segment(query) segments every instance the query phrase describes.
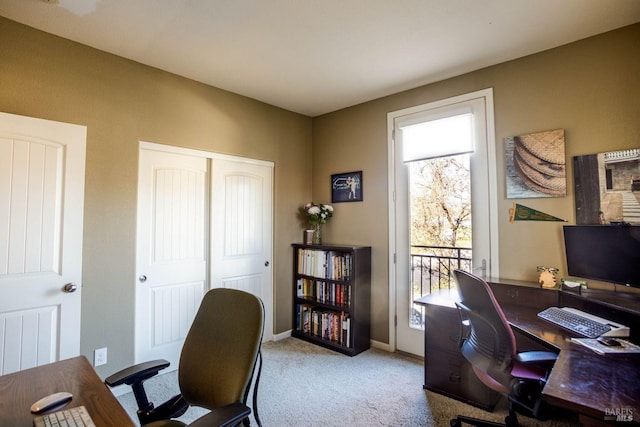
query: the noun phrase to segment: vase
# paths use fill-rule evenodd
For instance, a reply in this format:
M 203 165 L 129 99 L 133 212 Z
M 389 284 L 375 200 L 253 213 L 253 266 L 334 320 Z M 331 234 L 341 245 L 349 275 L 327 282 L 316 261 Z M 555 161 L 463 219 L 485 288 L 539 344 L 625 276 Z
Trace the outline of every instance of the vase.
M 313 233 L 312 243 L 317 245 L 321 244 L 321 224 L 319 223 L 314 226 Z

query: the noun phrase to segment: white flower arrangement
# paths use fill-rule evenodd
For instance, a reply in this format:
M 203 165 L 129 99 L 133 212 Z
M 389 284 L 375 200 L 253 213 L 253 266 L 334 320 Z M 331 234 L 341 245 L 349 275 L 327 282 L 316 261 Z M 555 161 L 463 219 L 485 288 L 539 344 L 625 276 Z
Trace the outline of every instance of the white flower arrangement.
M 316 204 L 311 202 L 304 205 L 303 209 L 305 212 L 309 222 L 311 226 L 315 227 L 319 224 L 326 224 L 333 214 L 333 208 L 331 205 L 323 204 Z

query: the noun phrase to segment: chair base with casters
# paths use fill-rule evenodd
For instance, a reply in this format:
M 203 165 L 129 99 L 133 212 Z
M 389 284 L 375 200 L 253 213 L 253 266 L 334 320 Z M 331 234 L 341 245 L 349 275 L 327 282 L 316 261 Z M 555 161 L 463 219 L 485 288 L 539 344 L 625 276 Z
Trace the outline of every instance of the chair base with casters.
M 539 419 L 544 417 L 544 408 L 541 395 L 547 377 L 557 357 L 556 353 L 544 351 L 517 352 L 515 337 L 511 328 L 489 285 L 482 279 L 468 272 L 458 270 L 454 272 L 462 302 L 455 303 L 461 316 L 459 342 L 463 357 L 468 361 L 479 380 L 489 388 L 498 392 L 508 398 L 509 412 L 503 424 L 468 417 L 461 415 L 449 421 L 452 427 L 459 427 L 464 423 L 476 426 L 500 426 L 515 427 L 519 425 L 515 410 Z
M 508 414 L 506 415 L 503 423 L 499 423 L 460 415 L 450 421 L 451 427 L 462 427 L 464 423 L 474 426 L 481 427 L 518 427 L 519 425 L 517 414 L 518 412 L 527 416 L 542 420 L 546 420 L 546 407 L 540 398 L 540 394 L 543 384 L 538 384 L 534 381 L 530 382 L 522 380 L 516 380 L 512 384 L 508 399 Z M 529 352 L 532 353 L 548 353 L 546 352 Z M 549 354 L 555 356 L 554 352 Z
M 253 382 L 253 415 L 259 427 L 261 423 L 257 410 L 257 394 L 262 366 L 262 355 L 260 349 L 263 335 L 264 319 L 264 308 L 261 300 L 250 293 L 233 289 L 215 288 L 205 294 L 187 335 L 181 352 L 178 373 L 180 393 L 156 407 L 148 398 L 144 385 L 145 381 L 155 376 L 170 364 L 162 359 L 141 363 L 122 370 L 105 379 L 105 384 L 112 387 L 124 384 L 131 386 L 138 408 L 137 414 L 141 425 L 152 427 L 178 427 L 186 424 L 174 419 L 183 415 L 190 406 L 199 406 L 211 411 L 188 425 L 194 427 L 216 427 L 249 426 L 252 411 L 246 402 Z

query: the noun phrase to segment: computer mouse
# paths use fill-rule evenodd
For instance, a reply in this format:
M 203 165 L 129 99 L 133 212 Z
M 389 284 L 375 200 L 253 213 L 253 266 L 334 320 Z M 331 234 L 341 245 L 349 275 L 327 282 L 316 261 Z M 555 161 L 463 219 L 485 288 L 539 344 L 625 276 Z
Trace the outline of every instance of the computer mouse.
M 30 409 L 34 413 L 38 413 L 46 411 L 50 409 L 60 407 L 64 404 L 68 403 L 72 398 L 72 394 L 67 392 L 58 392 L 44 397 L 33 404 Z
M 617 340 L 613 338 L 605 337 L 601 336 L 597 338 L 598 342 L 602 343 L 603 345 L 610 346 L 621 346 L 621 343 Z

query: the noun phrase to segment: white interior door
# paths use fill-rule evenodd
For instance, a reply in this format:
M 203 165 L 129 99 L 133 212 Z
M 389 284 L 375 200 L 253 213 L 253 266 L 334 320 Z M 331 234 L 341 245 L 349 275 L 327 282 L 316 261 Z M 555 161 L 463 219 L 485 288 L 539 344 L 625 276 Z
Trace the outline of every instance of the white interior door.
M 211 288 L 220 287 L 240 289 L 251 293 L 262 299 L 265 307 L 264 341 L 273 340 L 272 257 L 272 189 L 273 163 L 267 162 L 215 157 L 212 163 L 212 203 Z
M 80 349 L 81 284 L 86 127 L 4 113 L 0 113 L 0 374 L 5 374 L 79 355 Z
M 207 274 L 208 240 L 207 234 L 208 204 L 208 160 L 202 157 L 140 148 L 137 233 L 137 260 L 135 332 L 135 363 L 161 358 L 168 360 L 176 370 L 184 340 L 207 287 Z

